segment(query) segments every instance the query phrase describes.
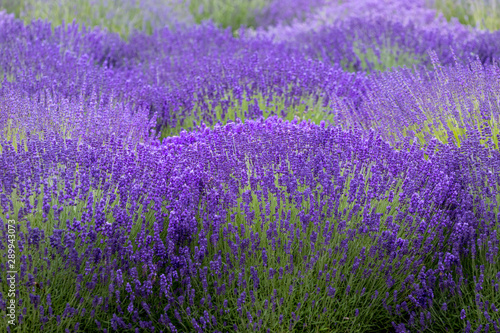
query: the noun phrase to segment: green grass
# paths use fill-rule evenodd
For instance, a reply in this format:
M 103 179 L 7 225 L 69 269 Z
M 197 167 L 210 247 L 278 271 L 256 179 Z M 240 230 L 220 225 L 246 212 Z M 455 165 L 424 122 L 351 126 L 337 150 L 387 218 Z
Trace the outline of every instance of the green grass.
M 231 27 L 234 32 L 242 26 L 249 27 L 257 27 L 256 14 L 272 1 L 270 0 L 184 0 L 188 2 L 189 9 L 194 18 L 196 23 L 200 23 L 205 20 L 211 20 L 225 28 Z
M 150 33 L 153 31 L 156 23 L 160 22 L 161 26 L 174 23 L 168 21 L 169 17 L 159 17 L 155 16 L 160 8 L 162 13 L 169 13 L 173 17 L 171 9 L 178 10 L 177 17 L 181 12 L 184 7 L 175 0 L 165 0 L 162 4 L 163 8 L 158 7 L 157 3 L 153 2 L 142 4 L 140 0 L 26 0 L 1 0 L 7 2 L 0 2 L 0 8 L 5 8 L 8 12 L 13 13 L 26 23 L 39 19 L 50 21 L 53 27 L 69 23 L 75 22 L 91 27 L 97 27 L 106 28 L 109 32 L 119 33 L 122 37 L 127 38 L 133 30 L 138 30 Z
M 382 71 L 393 70 L 399 67 L 413 68 L 413 66 L 421 64 L 428 55 L 418 55 L 402 48 L 396 43 L 392 43 L 388 38 L 380 44 L 360 42 L 357 37 L 354 37 L 352 42 L 353 44 L 353 51 L 359 59 L 359 65 L 354 64 L 352 60 L 341 60 L 340 64 L 344 70 L 351 72 L 360 72 L 373 73 Z M 334 64 L 336 62 L 332 60 L 327 56 L 325 58 L 319 50 L 316 55 L 317 59 Z
M 293 106 L 286 108 L 284 97 L 274 96 L 270 99 L 265 95 L 260 93 L 250 96 L 244 94 L 242 100 L 235 100 L 231 90 L 219 102 L 213 103 L 209 98 L 203 98 L 203 102 L 198 102 L 192 110 L 180 110 L 181 115 L 185 113 L 188 115 L 184 119 L 178 120 L 176 125 L 165 126 L 161 130 L 161 138 L 177 135 L 183 130 L 191 130 L 196 128 L 195 124 L 199 125 L 201 121 L 212 127 L 217 123 L 223 124 L 238 119 L 244 121 L 248 118 L 256 104 L 262 112 L 261 117 L 266 118 L 273 115 L 277 115 L 286 120 L 292 120 L 296 118 L 300 121 L 310 120 L 317 124 L 324 121 L 335 123 L 336 119 L 334 114 L 328 112 L 322 105 L 322 99 L 311 96 L 296 97 L 299 100 L 294 102 Z M 209 105 L 208 110 L 201 111 L 201 105 Z M 229 106 L 222 107 L 223 103 L 228 103 Z
M 374 47 L 362 48 L 359 46 L 355 48 L 355 52 L 361 61 L 361 68 L 369 73 L 372 72 L 390 70 L 399 67 L 406 67 L 410 68 L 421 63 L 422 61 L 422 57 L 404 50 L 396 45 L 390 45 L 389 42 L 376 48 Z M 351 63 L 349 67 L 343 66 L 350 71 L 355 71 Z M 372 64 L 370 70 L 368 64 L 368 63 Z
M 27 23 L 37 19 L 45 19 L 51 22 L 53 26 L 57 26 L 75 21 L 92 27 L 99 26 L 109 31 L 118 33 L 123 37 L 127 38 L 133 30 L 139 30 L 150 34 L 156 25 L 161 26 L 174 22 L 166 22 L 164 17 L 155 16 L 159 10 L 162 13 L 169 13 L 171 17 L 183 15 L 186 20 L 190 14 L 196 23 L 200 23 L 205 20 L 211 20 L 224 28 L 231 27 L 235 33 L 241 26 L 250 27 L 257 27 L 256 16 L 272 0 L 165 0 L 161 2 L 147 1 L 142 5 L 140 0 L 17 0 L 1 0 L 0 7 L 22 19 Z
M 492 31 L 500 30 L 500 0 L 427 0 L 428 5 L 432 6 L 442 13 L 449 20 L 456 17 L 460 23 L 482 29 L 486 29 Z
M 14 13 L 16 17 L 19 17 L 25 6 L 25 2 L 30 0 L 3 0 L 1 1 L 0 2 L 0 9 L 4 9 L 9 13 Z

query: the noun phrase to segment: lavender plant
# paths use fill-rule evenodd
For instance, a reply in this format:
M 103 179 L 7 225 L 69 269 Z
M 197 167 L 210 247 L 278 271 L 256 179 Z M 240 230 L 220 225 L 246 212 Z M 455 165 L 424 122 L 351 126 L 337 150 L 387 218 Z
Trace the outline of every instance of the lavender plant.
M 397 142 L 406 136 L 418 138 L 422 144 L 429 144 L 436 139 L 445 143 L 452 143 L 460 147 L 465 136 L 472 135 L 479 141 L 495 150 L 499 149 L 499 125 L 498 65 L 482 65 L 479 59 L 466 66 L 456 61 L 454 66 L 445 67 L 441 65 L 435 54 L 430 54 L 434 64 L 434 71 L 425 70 L 414 72 L 407 70 L 402 70 L 392 73 L 387 73 L 373 79 L 370 91 L 361 110 L 366 113 L 359 113 L 350 119 L 362 123 L 367 127 L 375 127 L 381 129 L 392 142 Z
M 9 332 L 302 332 L 347 331 L 351 332 L 500 331 L 499 294 L 500 151 L 498 140 L 498 71 L 495 33 L 480 32 L 434 19 L 434 14 L 419 3 L 400 7 L 409 16 L 398 21 L 383 19 L 376 13 L 355 14 L 322 26 L 315 32 L 300 31 L 298 20 L 291 23 L 298 31 L 281 39 L 243 29 L 238 37 L 212 23 L 131 33 L 127 40 L 102 28 L 89 28 L 75 23 L 56 27 L 42 20 L 27 24 L 0 12 L 0 251 L 3 259 L 9 253 L 8 219 L 16 221 L 16 325 L 7 325 L 7 262 L 0 261 L 0 329 Z M 408 59 L 427 66 L 379 73 L 387 61 L 405 65 Z M 356 3 L 348 2 L 324 10 L 356 9 Z M 331 39 L 342 41 L 341 56 L 331 50 Z M 288 25 L 286 15 L 271 24 Z M 349 67 L 361 73 L 346 73 L 341 66 Z M 396 1 L 384 13 L 398 9 Z M 320 14 L 312 14 L 305 20 L 317 20 Z M 341 36 L 354 27 L 356 32 Z
M 410 2 L 402 0 L 387 0 L 383 1 L 373 0 L 344 0 L 342 1 L 330 1 L 313 13 L 309 14 L 304 22 L 297 21 L 289 25 L 285 22 L 279 23 L 275 26 L 269 28 L 267 32 L 259 31 L 265 35 L 271 35 L 280 40 L 286 40 L 293 39 L 296 35 L 314 31 L 323 27 L 334 25 L 343 21 L 348 21 L 352 19 L 379 20 L 383 19 L 393 22 L 397 22 L 404 25 L 411 23 L 422 28 L 427 27 L 438 27 L 443 31 L 462 33 L 468 31 L 469 29 L 456 22 L 448 22 L 434 9 L 428 7 L 425 1 L 418 0 Z
M 35 96 L 41 92 L 70 99 L 77 98 L 88 99 L 93 90 L 105 106 L 113 95 L 117 103 L 132 104 L 132 112 L 147 109 L 150 115 L 158 114 L 157 130 L 165 135 L 179 133 L 182 127 L 187 128 L 202 121 L 212 125 L 219 121 L 225 123 L 229 118 L 254 119 L 265 115 L 274 114 L 291 118 L 297 116 L 321 120 L 323 116 L 332 118 L 329 106 L 343 101 L 355 105 L 360 103 L 366 80 L 365 76 L 346 73 L 339 67 L 309 60 L 299 51 L 291 53 L 263 39 L 235 39 L 228 30 L 222 31 L 210 24 L 186 30 L 163 29 L 150 36 L 140 34 L 131 36 L 129 43 L 125 43 L 116 36 L 96 29 L 83 33 L 79 32 L 79 26 L 75 24 L 57 28 L 53 33 L 49 24 L 38 22 L 24 28 L 19 21 L 11 20 L 5 23 L 5 32 L 2 48 L 6 50 L 2 58 L 2 75 L 8 80 L 2 84 L 5 90 L 23 91 L 30 96 Z M 36 33 L 39 37 L 32 41 Z
M 8 216 L 28 223 L 19 228 L 21 255 L 31 256 L 34 264 L 23 263 L 20 281 L 27 287 L 19 297 L 27 309 L 22 321 L 30 329 L 64 330 L 75 325 L 84 330 L 116 329 L 133 331 L 137 328 L 168 327 L 182 331 L 225 330 L 231 329 L 272 331 L 329 329 L 380 330 L 406 325 L 421 328 L 444 324 L 432 320 L 433 299 L 447 299 L 448 310 L 458 315 L 465 298 L 466 306 L 481 307 L 473 299 L 458 297 L 469 292 L 469 284 L 461 279 L 479 275 L 467 259 L 471 252 L 490 272 L 497 269 L 495 225 L 498 203 L 493 207 L 499 175 L 490 176 L 487 163 L 471 164 L 456 158 L 467 151 L 441 149 L 427 162 L 417 143 L 396 151 L 373 133 L 355 129 L 345 132 L 334 127 L 288 122 L 272 118 L 265 121 L 238 123 L 167 138 L 163 144 L 128 146 L 113 138 L 103 144 L 79 144 L 76 140 L 25 138 L 19 158 L 28 163 L 13 166 L 7 162 L 19 153 L 8 143 L 1 154 L 8 174 L 18 175 L 4 191 L 16 201 L 3 200 Z M 479 199 L 467 172 L 456 173 L 457 168 L 471 168 L 486 185 Z M 491 243 L 491 252 L 476 252 L 476 242 Z M 54 304 L 53 286 L 67 285 Z M 465 322 L 448 321 L 450 330 L 465 326 Z M 484 210 L 477 210 L 474 200 L 484 200 Z M 484 289 L 494 291 L 487 280 Z M 479 239 L 473 230 L 483 230 Z M 439 266 L 446 256 L 448 266 Z M 499 163 L 498 151 L 492 159 Z M 109 313 L 116 313 L 109 323 Z
M 498 62 L 499 57 L 498 50 L 497 33 L 463 30 L 463 26 L 459 29 L 443 29 L 441 25 L 423 25 L 419 22 L 394 20 L 377 16 L 373 18 L 360 16 L 342 20 L 330 25 L 322 25 L 313 30 L 307 30 L 301 33 L 295 31 L 293 36 L 288 37 L 284 44 L 291 49 L 298 49 L 311 58 L 342 65 L 346 69 L 352 71 L 383 71 L 403 66 L 411 68 L 415 65 L 422 67 L 431 68 L 432 60 L 427 54 L 431 50 L 437 54 L 442 64 L 451 66 L 455 61 L 454 56 L 466 65 L 477 55 L 485 65 Z M 273 37 L 279 40 L 279 35 Z
M 322 11 L 310 16 L 304 23 L 295 23 L 290 26 L 280 25 L 268 31 L 256 31 L 254 35 L 271 38 L 276 42 L 283 42 L 292 49 L 301 49 L 307 56 L 324 61 L 343 65 L 346 69 L 357 71 L 361 70 L 370 72 L 404 66 L 422 65 L 429 68 L 432 60 L 428 57 L 428 50 L 436 52 L 443 64 L 450 65 L 454 62 L 451 50 L 453 47 L 456 57 L 466 64 L 477 55 L 483 63 L 492 63 L 498 61 L 497 33 L 467 28 L 457 23 L 449 24 L 433 10 L 426 8 L 424 2 L 419 1 L 410 3 L 393 0 L 386 2 L 366 1 L 347 2 L 324 7 Z

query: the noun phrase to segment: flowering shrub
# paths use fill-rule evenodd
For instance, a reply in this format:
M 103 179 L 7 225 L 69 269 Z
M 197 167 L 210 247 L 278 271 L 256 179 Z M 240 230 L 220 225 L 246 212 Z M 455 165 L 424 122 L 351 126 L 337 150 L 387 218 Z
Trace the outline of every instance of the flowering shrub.
M 130 104 L 133 112 L 139 109 L 147 109 L 150 115 L 158 113 L 158 130 L 163 130 L 165 135 L 178 133 L 181 127 L 188 128 L 203 121 L 212 125 L 219 121 L 225 122 L 229 119 L 244 118 L 253 119 L 274 114 L 292 119 L 296 116 L 323 119 L 327 110 L 342 100 L 357 105 L 365 88 L 366 78 L 362 75 L 346 73 L 339 67 L 308 59 L 299 51 L 287 51 L 270 43 L 268 39 L 236 39 L 227 31 L 221 31 L 210 24 L 178 31 L 163 29 L 150 36 L 139 34 L 130 37 L 130 42 L 126 43 L 114 35 L 95 29 L 85 33 L 79 33 L 77 24 L 57 28 L 52 32 L 49 24 L 38 22 L 23 27 L 20 21 L 10 20 L 4 23 L 5 34 L 0 47 L 6 50 L 0 57 L 2 64 L 2 76 L 8 80 L 2 84 L 2 88 L 33 96 L 42 92 L 52 94 L 53 98 L 82 98 L 86 101 L 94 92 L 105 106 L 113 95 L 115 102 Z
M 465 66 L 457 61 L 453 66 L 442 66 L 437 59 L 436 55 L 431 53 L 431 58 L 433 62 L 433 70 L 424 70 L 417 72 L 412 72 L 408 70 L 401 70 L 391 73 L 385 73 L 373 78 L 370 83 L 370 92 L 365 99 L 362 109 L 364 113 L 359 113 L 353 118 L 369 127 L 377 127 L 389 137 L 394 136 L 397 141 L 408 135 L 418 137 L 423 144 L 435 138 L 443 142 L 453 142 L 460 147 L 462 139 L 466 134 L 473 135 L 480 141 L 494 149 L 499 150 L 499 142 L 500 98 L 498 82 L 499 69 L 497 65 L 489 65 L 483 66 L 479 58 Z
M 350 327 L 366 321 L 372 310 L 404 321 L 427 313 L 436 300 L 447 299 L 448 311 L 459 310 L 469 283 L 463 282 L 471 254 L 487 265 L 494 265 L 498 255 L 498 240 L 489 227 L 495 225 L 497 218 L 487 207 L 495 203 L 499 180 L 490 167 L 500 161 L 498 150 L 493 156 L 479 155 L 477 164 L 462 158 L 481 148 L 472 141 L 468 147 L 450 149 L 442 144 L 427 161 L 418 144 L 407 144 L 405 149 L 395 150 L 373 132 L 356 129 L 345 131 L 330 126 L 288 122 L 271 118 L 265 121 L 251 121 L 207 128 L 165 139 L 163 144 L 131 145 L 113 136 L 107 140 L 81 142 L 48 135 L 46 139 L 31 137 L 20 141 L 18 152 L 10 145 L 3 146 L 2 163 L 5 183 L 2 204 L 12 217 L 26 223 L 20 230 L 23 257 L 31 256 L 32 264 L 21 264 L 20 282 L 34 297 L 33 282 L 41 286 L 39 300 L 27 304 L 29 313 L 50 307 L 45 298 L 50 288 L 73 276 L 63 293 L 74 302 L 58 309 L 51 308 L 52 317 L 40 312 L 38 322 L 29 316 L 23 318 L 24 324 L 37 329 L 56 327 L 72 321 L 72 309 L 87 309 L 96 320 L 79 326 L 87 330 L 97 330 L 107 313 L 116 313 L 116 324 L 127 330 L 136 322 L 156 326 L 147 318 L 161 316 L 160 325 L 176 325 L 180 330 L 203 330 L 203 325 L 213 325 L 214 329 L 231 329 L 232 325 L 263 327 L 279 323 L 278 316 L 284 316 L 283 327 L 314 326 L 318 316 L 327 327 Z M 311 317 L 294 318 L 295 308 L 314 305 Z M 376 295 L 391 294 L 382 303 L 374 302 Z M 494 287 L 495 281 L 484 280 L 486 290 Z M 351 293 L 358 296 L 347 302 L 342 295 Z M 234 290 L 236 303 L 226 304 Z M 271 311 L 262 317 L 266 300 Z M 362 309 L 357 316 L 345 311 Z M 25 161 L 22 165 L 10 163 L 13 159 Z M 477 244 L 490 244 L 489 251 Z M 346 323 L 342 318 L 346 316 L 354 318 Z M 367 285 L 373 278 L 381 282 Z M 325 284 L 317 284 L 325 276 Z
M 429 68 L 432 62 L 428 54 L 429 49 L 436 52 L 441 62 L 445 65 L 454 64 L 453 54 L 466 64 L 477 55 L 483 63 L 499 62 L 498 33 L 469 29 L 457 23 L 448 23 L 433 10 L 426 8 L 423 1 L 410 2 L 394 0 L 388 1 L 364 0 L 362 1 L 347 1 L 326 6 L 303 23 L 297 22 L 289 26 L 279 25 L 266 31 L 259 30 L 253 34 L 271 38 L 276 42 L 283 42 L 293 49 L 301 49 L 308 57 L 342 65 L 346 69 L 353 71 L 375 71 L 404 66 L 410 67 L 423 65 Z
M 344 8 L 352 12 L 343 19 L 332 14 L 333 23 L 322 23 L 317 13 L 305 19 L 319 21 L 317 30 L 301 31 L 298 21 L 287 22 L 296 31 L 285 38 L 271 38 L 272 30 L 253 32 L 241 29 L 238 37 L 212 23 L 131 33 L 126 40 L 101 28 L 87 28 L 76 23 L 55 27 L 41 20 L 26 24 L 0 11 L 0 251 L 5 261 L 0 262 L 0 330 L 10 332 L 279 332 L 354 331 L 358 332 L 499 331 L 500 156 L 497 47 L 494 32 L 480 32 L 435 19 L 421 4 L 409 5 L 393 1 L 386 14 L 401 7 L 408 19 L 391 20 L 375 13 L 358 12 L 353 2 L 323 7 L 326 13 Z M 383 52 L 394 60 L 406 53 L 418 66 L 380 72 Z M 260 25 L 277 20 L 282 27 L 288 17 L 274 18 L 272 3 Z M 7 318 L 15 304 L 14 321 Z

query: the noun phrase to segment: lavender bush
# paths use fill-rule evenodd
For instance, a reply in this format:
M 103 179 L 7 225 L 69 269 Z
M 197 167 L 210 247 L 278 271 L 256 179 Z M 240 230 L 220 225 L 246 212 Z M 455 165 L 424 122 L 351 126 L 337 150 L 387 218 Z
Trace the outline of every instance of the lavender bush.
M 357 75 L 344 72 L 340 67 L 308 59 L 299 51 L 287 51 L 265 39 L 235 39 L 229 31 L 221 31 L 212 24 L 180 30 L 162 29 L 150 36 L 139 34 L 131 36 L 129 44 L 124 42 L 117 36 L 95 29 L 83 34 L 79 32 L 79 26 L 75 24 L 56 28 L 53 33 L 49 24 L 37 22 L 25 27 L 17 20 L 10 20 L 4 23 L 5 34 L 1 43 L 5 51 L 1 57 L 2 66 L 1 75 L 7 79 L 2 85 L 3 89 L 26 93 L 31 96 L 49 93 L 55 98 L 88 98 L 93 90 L 104 104 L 108 103 L 109 96 L 115 96 L 117 102 L 133 104 L 132 111 L 147 109 L 151 116 L 157 112 L 159 120 L 157 129 L 165 135 L 179 133 L 181 127 L 188 128 L 201 121 L 213 124 L 238 117 L 248 119 L 275 114 L 292 119 L 297 116 L 321 120 L 325 114 L 331 114 L 328 106 L 339 101 L 358 105 L 365 88 L 366 78 L 363 74 Z
M 468 134 L 473 134 L 483 143 L 497 150 L 499 149 L 500 96 L 498 92 L 498 81 L 499 69 L 497 65 L 489 65 L 483 66 L 479 58 L 467 65 L 463 65 L 456 60 L 455 65 L 444 67 L 438 60 L 435 53 L 430 55 L 433 62 L 433 70 L 424 70 L 417 72 L 412 72 L 408 70 L 401 70 L 391 73 L 385 73 L 373 78 L 370 92 L 365 100 L 362 109 L 364 113 L 358 113 L 351 118 L 365 127 L 373 127 L 377 128 L 395 143 L 408 135 L 417 138 L 424 144 L 436 139 L 445 143 L 452 143 L 461 147 L 462 138 Z
M 3 202 L 11 218 L 27 222 L 20 230 L 20 245 L 35 263 L 22 265 L 19 279 L 25 286 L 26 295 L 18 295 L 32 301 L 27 313 L 38 313 L 35 317 L 23 315 L 24 324 L 33 329 L 55 330 L 75 324 L 72 317 L 95 308 L 102 296 L 101 310 L 92 312 L 87 323 L 78 321 L 82 330 L 98 330 L 107 313 L 116 313 L 110 327 L 133 331 L 134 322 L 145 327 L 174 325 L 182 331 L 213 329 L 261 329 L 286 330 L 289 326 L 305 330 L 327 328 L 390 329 L 393 321 L 400 331 L 402 326 L 461 328 L 455 320 L 432 322 L 432 313 L 439 318 L 442 301 L 456 317 L 464 306 L 484 307 L 484 301 L 495 302 L 477 291 L 480 303 L 475 302 L 475 287 L 494 294 L 495 279 L 469 285 L 472 277 L 484 279 L 484 268 L 473 268 L 480 263 L 494 274 L 499 250 L 496 236 L 498 173 L 490 173 L 500 158 L 497 150 L 492 156 L 480 155 L 477 163 L 460 158 L 482 148 L 473 142 L 463 148 L 446 149 L 442 145 L 427 162 L 418 144 L 407 141 L 406 149 L 394 150 L 373 132 L 354 129 L 345 132 L 333 127 L 283 121 L 273 118 L 266 121 L 235 123 L 169 138 L 162 144 L 132 146 L 113 136 L 97 146 L 55 136 L 22 140 L 17 149 L 6 144 L 3 151 L 4 179 L 10 174 L 24 177 L 11 180 Z M 45 301 L 50 287 L 66 281 L 74 281 L 64 291 L 67 302 L 55 308 Z M 28 163 L 15 166 L 8 162 L 17 156 Z M 300 320 L 301 306 L 313 312 Z M 492 244 L 484 250 L 481 244 Z
M 120 34 L 76 23 L 56 26 L 46 21 L 24 22 L 0 11 L 0 284 L 0 330 L 8 332 L 500 332 L 499 249 L 500 196 L 499 97 L 496 33 L 479 31 L 439 19 L 422 4 L 373 2 L 387 12 L 363 12 L 355 2 L 322 3 L 322 12 L 304 15 L 305 22 L 318 22 L 313 30 L 302 29 L 297 12 L 275 17 L 272 3 L 256 16 L 259 31 L 222 29 L 215 23 L 153 28 L 149 31 L 131 31 L 126 40 Z M 408 16 L 393 20 L 381 15 L 399 9 Z M 6 272 L 16 270 L 14 296 Z M 16 307 L 13 323 L 9 318 L 12 298 Z M 281 37 L 273 34 L 276 28 L 288 26 Z M 300 9 L 304 1 L 288 2 Z M 11 237 L 13 220 L 16 240 Z
M 466 64 L 478 56 L 483 63 L 498 62 L 498 33 L 468 29 L 456 24 L 444 25 L 441 19 L 428 16 L 436 12 L 422 9 L 418 11 L 411 6 L 406 10 L 394 4 L 388 8 L 382 8 L 383 2 L 366 1 L 361 7 L 358 2 L 353 9 L 354 4 L 349 2 L 338 8 L 327 16 L 337 18 L 326 22 L 315 16 L 303 24 L 295 24 L 290 27 L 278 27 L 270 31 L 259 31 L 256 35 L 271 38 L 277 43 L 283 43 L 292 50 L 299 49 L 308 57 L 330 63 L 340 64 L 346 69 L 352 71 L 382 71 L 392 68 L 405 66 L 410 68 L 414 66 L 430 68 L 432 61 L 428 54 L 430 50 L 436 52 L 442 64 L 449 65 L 454 63 L 453 55 Z M 371 12 L 375 4 L 378 11 Z M 396 10 L 403 12 L 395 14 Z

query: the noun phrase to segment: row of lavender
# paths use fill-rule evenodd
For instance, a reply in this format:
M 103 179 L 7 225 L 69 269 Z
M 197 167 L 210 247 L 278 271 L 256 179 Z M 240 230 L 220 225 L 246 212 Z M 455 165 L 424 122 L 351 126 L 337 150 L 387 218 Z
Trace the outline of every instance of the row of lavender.
M 227 31 L 221 31 L 211 24 L 175 30 L 163 29 L 150 36 L 140 34 L 132 35 L 127 43 L 115 35 L 96 30 L 79 32 L 77 24 L 52 30 L 49 23 L 38 22 L 25 26 L 19 21 L 5 16 L 1 21 L 2 33 L 0 64 L 0 76 L 4 79 L 2 89 L 31 96 L 48 92 L 54 99 L 82 97 L 86 99 L 94 92 L 106 106 L 110 95 L 116 96 L 115 100 L 123 104 L 130 104 L 133 111 L 145 109 L 158 116 L 157 130 L 163 129 L 170 133 L 178 133 L 181 128 L 191 128 L 194 122 L 202 121 L 212 125 L 219 121 L 233 120 L 237 117 L 249 119 L 266 116 L 266 112 L 291 119 L 295 116 L 313 117 L 306 107 L 290 114 L 308 101 L 318 106 L 312 110 L 318 118 L 326 118 L 338 124 L 344 123 L 337 111 L 339 103 L 346 104 L 354 112 L 360 112 L 360 103 L 371 84 L 364 73 L 348 74 L 340 66 L 350 67 L 356 70 L 373 69 L 387 52 L 395 56 L 408 57 L 421 68 L 432 68 L 432 59 L 427 52 L 433 50 L 442 65 L 452 65 L 457 60 L 466 64 L 477 57 L 484 64 L 494 63 L 500 58 L 497 34 L 459 29 L 424 28 L 380 18 L 354 18 L 323 26 L 320 30 L 306 31 L 284 41 L 271 43 L 269 36 L 251 37 L 236 39 Z M 360 58 L 359 50 L 372 50 L 374 58 Z M 245 113 L 236 114 L 242 108 Z
M 438 52 L 421 61 L 435 70 L 398 71 L 370 76 L 343 72 L 341 61 L 356 62 L 347 56 L 328 63 L 314 58 L 311 48 L 326 47 L 321 32 L 340 36 L 338 24 L 302 39 L 272 43 L 264 37 L 236 39 L 210 25 L 175 31 L 162 30 L 151 36 L 136 35 L 127 44 L 117 37 L 97 30 L 80 32 L 75 25 L 53 30 L 41 21 L 26 27 L 10 18 L 3 18 L 0 62 L 3 78 L 0 105 L 1 147 L 0 164 L 2 217 L 19 221 L 18 326 L 9 326 L 10 331 L 261 331 L 266 332 L 330 330 L 376 331 L 479 330 L 500 331 L 498 245 L 500 154 L 498 147 L 499 95 L 498 66 L 488 64 L 497 57 L 493 33 L 470 32 L 470 40 L 428 33 L 416 48 L 418 31 L 369 18 L 342 23 L 369 27 L 387 34 L 410 31 L 406 46 L 424 58 L 425 43 Z M 151 136 L 151 131 L 188 125 L 195 129 L 161 141 Z M 294 110 L 318 123 L 282 120 L 274 116 L 293 117 Z M 481 56 L 486 44 L 491 55 L 468 63 L 470 53 Z M 7 248 L 7 227 L 4 221 L 1 247 Z M 0 309 L 6 310 L 7 296 L 2 292 Z M 2 288 L 8 285 L 2 274 Z
M 81 143 L 47 132 L 44 139 L 32 137 L 19 141 L 18 152 L 7 143 L 3 143 L 2 168 L 16 175 L 15 218 L 28 223 L 18 229 L 20 258 L 18 300 L 23 312 L 18 323 L 33 331 L 65 329 L 91 331 L 103 328 L 120 331 L 144 329 L 182 331 L 287 330 L 309 331 L 313 328 L 379 330 L 411 328 L 419 331 L 427 328 L 457 330 L 472 324 L 498 329 L 498 234 L 498 193 L 500 153 L 495 149 L 488 149 L 473 135 L 459 148 L 441 145 L 426 159 L 418 143 L 404 142 L 401 150 L 395 150 L 374 132 L 290 122 L 273 119 L 235 123 L 166 139 L 166 144 L 136 145 L 112 138 Z M 4 223 L 4 247 L 7 234 Z

